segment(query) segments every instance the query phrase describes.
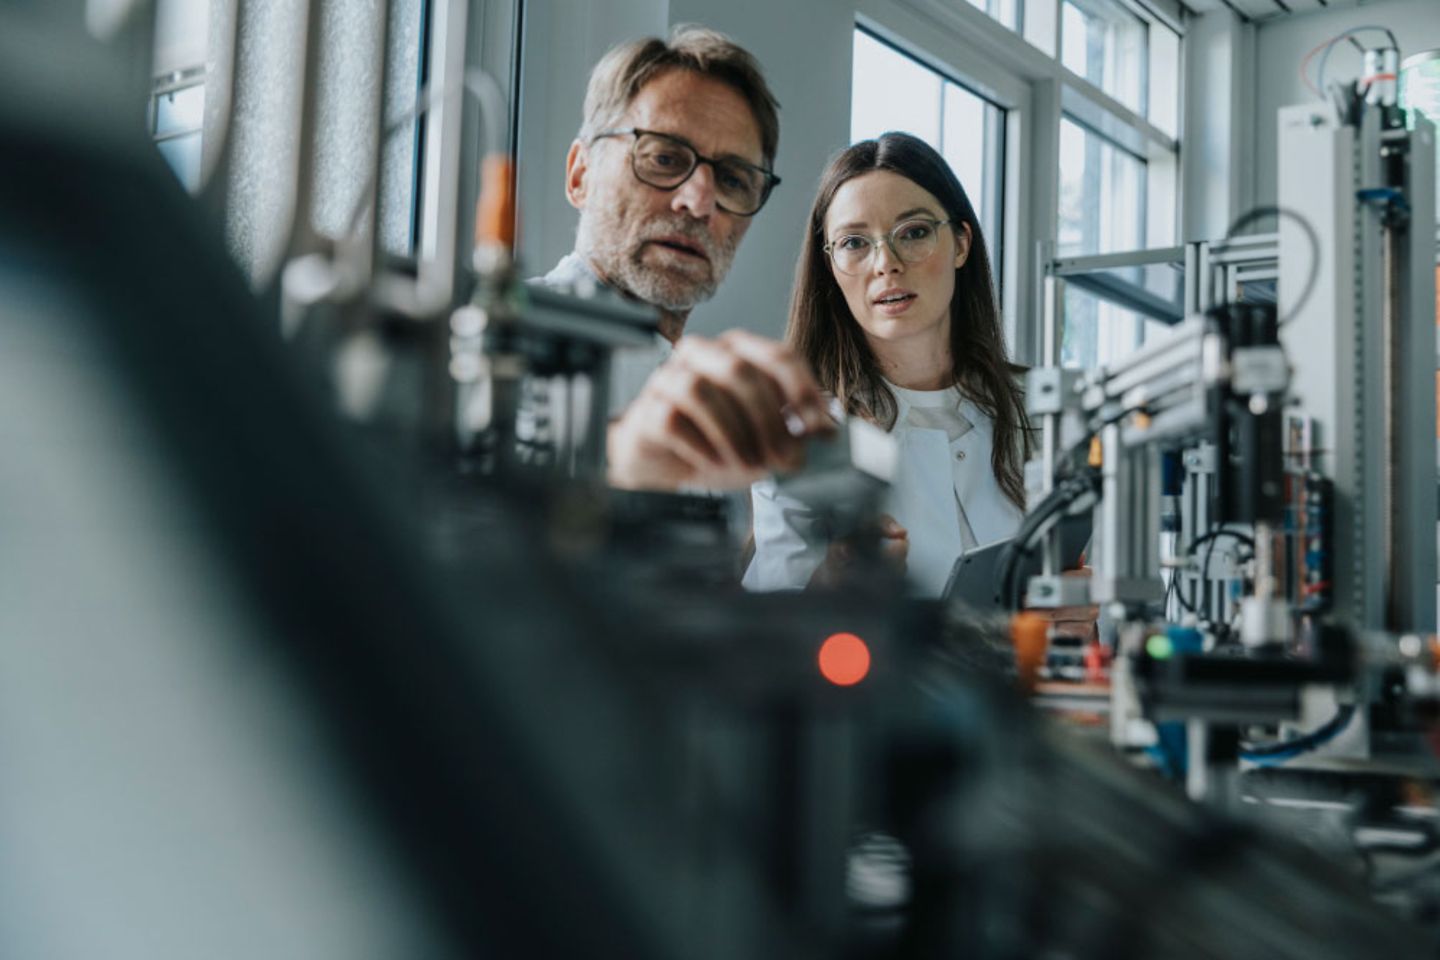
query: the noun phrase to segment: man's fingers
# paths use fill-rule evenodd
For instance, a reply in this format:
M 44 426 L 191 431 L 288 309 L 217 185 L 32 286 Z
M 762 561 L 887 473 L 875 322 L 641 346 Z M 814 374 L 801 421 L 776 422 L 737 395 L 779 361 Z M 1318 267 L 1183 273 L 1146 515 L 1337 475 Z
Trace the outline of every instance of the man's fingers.
M 677 361 L 695 371 L 716 388 L 724 392 L 742 412 L 746 426 L 761 447 L 762 464 L 787 465 L 796 459 L 800 444 L 786 427 L 783 414 L 785 403 L 778 384 L 760 369 L 731 349 L 717 342 L 701 341 L 692 344 L 682 341 L 682 349 L 677 350 Z
M 663 431 L 644 421 L 656 419 L 657 405 L 637 404 L 626 416 L 611 424 L 607 434 L 607 474 L 612 485 L 627 489 L 652 489 L 673 490 L 713 468 L 711 458 L 704 451 L 707 442 L 695 427 L 679 417 L 671 429 Z
M 756 367 L 773 381 L 781 393 L 783 404 L 791 407 L 803 419 L 812 430 L 826 430 L 832 426 L 826 410 L 823 394 L 813 374 L 806 363 L 786 345 L 742 330 L 731 330 L 721 336 L 719 342 Z
M 685 481 L 716 487 L 744 486 L 768 469 L 791 469 L 803 462 L 803 435 L 834 430 L 819 388 L 807 366 L 787 346 L 743 331 L 733 331 L 716 340 L 694 337 L 682 338 L 670 360 L 652 375 L 640 397 L 617 425 L 624 424 L 615 453 L 627 459 L 614 473 L 623 477 L 664 474 L 666 487 L 676 474 L 689 474 Z M 787 418 L 801 429 L 787 427 Z
M 725 462 L 723 455 L 707 436 L 670 396 L 670 390 L 665 381 L 656 377 L 626 417 L 636 417 L 639 441 L 649 447 L 669 449 L 677 443 L 693 452 L 693 456 L 686 459 L 698 459 L 702 464 L 721 465 Z
M 890 515 L 881 515 L 879 527 L 882 537 L 893 539 L 908 539 L 908 531 Z
M 652 378 L 651 386 L 658 402 L 665 407 L 665 419 L 657 425 L 659 432 L 669 434 L 680 428 L 675 413 L 694 426 L 705 439 L 705 446 L 715 466 L 728 469 L 742 466 L 756 469 L 763 464 L 763 455 L 758 438 L 743 409 L 735 398 L 675 357 Z

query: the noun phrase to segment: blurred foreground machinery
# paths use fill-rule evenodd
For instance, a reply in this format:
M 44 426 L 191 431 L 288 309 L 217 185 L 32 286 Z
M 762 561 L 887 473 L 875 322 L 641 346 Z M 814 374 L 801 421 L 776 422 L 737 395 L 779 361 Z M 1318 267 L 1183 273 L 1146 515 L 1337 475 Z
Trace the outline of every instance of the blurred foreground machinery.
M 183 194 L 128 117 L 127 84 L 100 49 L 11 18 L 0 29 L 0 65 L 48 92 L 44 110 L 16 84 L 0 100 L 0 434 L 7 442 L 0 509 L 0 952 L 7 956 L 143 957 L 598 956 L 1336 957 L 1421 955 L 1431 942 L 1368 901 L 1361 885 L 1312 853 L 1188 803 L 1121 761 L 1041 722 L 1004 682 L 993 626 L 885 595 L 747 597 L 733 585 L 634 583 L 634 538 L 665 529 L 645 550 L 694 558 L 725 545 L 696 533 L 716 526 L 678 498 L 615 498 L 557 458 L 516 458 L 523 383 L 474 422 L 477 436 L 431 429 L 445 416 L 385 419 L 373 430 L 346 420 L 225 255 L 214 224 Z M 389 331 L 385 351 L 423 385 L 470 374 L 451 302 L 433 318 L 396 317 L 368 294 L 349 299 L 331 329 Z M 555 343 L 589 343 L 565 360 L 595 377 L 611 349 L 592 335 L 596 309 L 576 305 L 577 324 L 515 311 L 477 359 L 537 362 Z M 471 411 L 446 390 L 412 409 Z M 470 445 L 501 419 L 500 437 Z

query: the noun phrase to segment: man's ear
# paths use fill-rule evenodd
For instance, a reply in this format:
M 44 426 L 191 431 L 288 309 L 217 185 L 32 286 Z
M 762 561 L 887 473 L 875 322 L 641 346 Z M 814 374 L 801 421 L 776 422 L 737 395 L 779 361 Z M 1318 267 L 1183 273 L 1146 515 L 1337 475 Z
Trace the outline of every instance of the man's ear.
M 955 261 L 955 268 L 959 269 L 968 259 L 972 243 L 972 233 L 969 223 L 961 222 L 953 232 L 956 240 L 957 250 Z
M 565 188 L 568 201 L 577 209 L 583 209 L 587 193 L 586 175 L 589 163 L 588 150 L 578 138 L 572 144 L 567 155 Z

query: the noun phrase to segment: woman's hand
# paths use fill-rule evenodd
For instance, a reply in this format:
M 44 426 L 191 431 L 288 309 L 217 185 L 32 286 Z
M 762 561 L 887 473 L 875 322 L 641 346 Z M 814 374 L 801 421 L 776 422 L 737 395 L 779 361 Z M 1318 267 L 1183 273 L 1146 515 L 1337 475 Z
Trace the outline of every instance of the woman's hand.
M 810 588 L 832 589 L 853 581 L 856 576 L 862 572 L 858 566 L 859 551 L 853 538 L 834 540 L 829 546 L 826 556 L 808 583 Z M 906 569 L 908 552 L 908 532 L 890 515 L 881 515 L 878 519 L 879 552 L 883 564 L 898 574 L 903 574 Z

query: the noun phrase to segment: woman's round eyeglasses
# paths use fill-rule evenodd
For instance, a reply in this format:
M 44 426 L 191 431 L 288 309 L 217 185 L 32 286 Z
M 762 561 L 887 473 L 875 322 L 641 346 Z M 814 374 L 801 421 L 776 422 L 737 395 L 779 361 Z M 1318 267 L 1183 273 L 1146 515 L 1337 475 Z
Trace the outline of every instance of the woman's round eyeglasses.
M 937 248 L 939 227 L 954 226 L 955 221 L 918 218 L 900 223 L 887 234 L 874 235 L 852 234 L 840 236 L 822 248 L 831 258 L 837 270 L 849 276 L 859 275 L 867 270 L 876 251 L 882 243 L 887 244 L 892 254 L 898 259 L 908 264 L 920 263 L 929 258 Z
M 591 142 L 604 138 L 634 136 L 631 154 L 632 173 L 643 183 L 664 190 L 676 189 L 689 179 L 701 164 L 709 164 L 713 172 L 718 207 L 725 212 L 744 217 L 753 216 L 762 208 L 774 187 L 782 181 L 770 171 L 734 157 L 714 158 L 703 156 L 684 140 L 670 135 L 634 128 L 606 131 L 596 134 Z

